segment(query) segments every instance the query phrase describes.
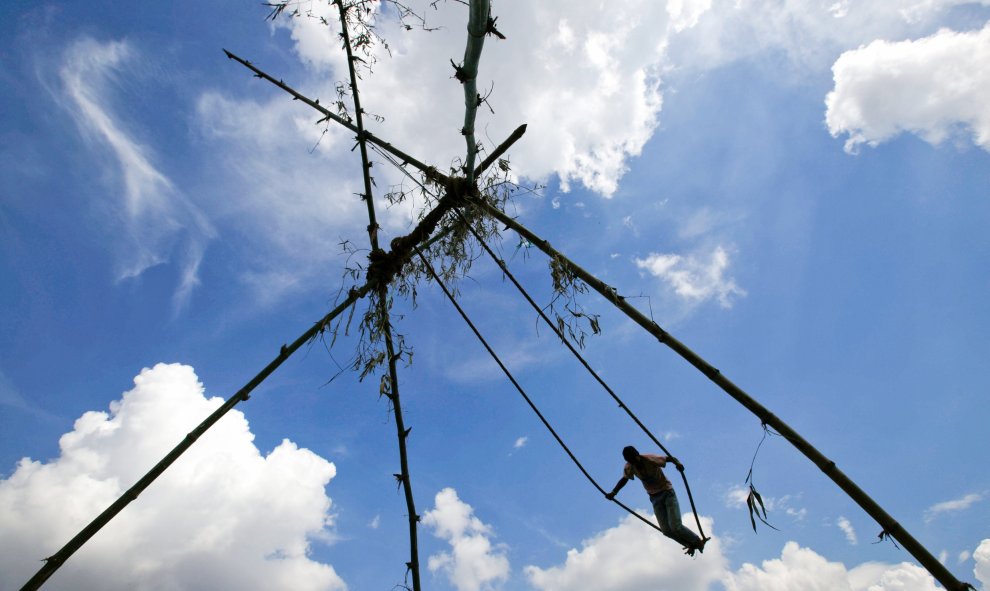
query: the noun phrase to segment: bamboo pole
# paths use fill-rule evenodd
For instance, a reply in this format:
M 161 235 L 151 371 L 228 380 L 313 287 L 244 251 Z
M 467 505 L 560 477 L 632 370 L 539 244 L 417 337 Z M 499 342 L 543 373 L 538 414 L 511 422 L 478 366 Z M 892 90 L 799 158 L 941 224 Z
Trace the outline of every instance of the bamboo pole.
M 523 136 L 527 128 L 527 124 L 522 124 L 515 129 L 505 141 L 504 141 L 487 157 L 484 160 L 474 171 L 474 178 L 478 177 L 517 141 Z
M 276 358 L 197 427 L 143 477 L 56 553 L 44 560 L 45 564 L 19 591 L 33 591 L 41 587 L 64 562 L 137 497 L 193 444 L 199 437 L 239 402 L 249 399 L 251 392 L 307 341 L 315 337 L 329 326 L 332 321 L 355 302 L 381 283 L 388 283 L 409 258 L 418 242 L 432 242 L 430 237 L 442 216 L 464 196 L 451 195 L 448 191 L 435 209 L 425 216 L 408 235 L 393 240 L 391 251 L 369 266 L 366 284 L 350 290 L 345 300 L 289 345 L 284 345 Z
M 282 346 L 277 356 L 251 380 L 204 420 L 137 482 L 67 543 L 57 552 L 44 560 L 44 566 L 22 587 L 20 591 L 33 591 L 39 589 L 72 555 L 137 497 L 200 438 L 204 433 L 240 402 L 248 400 L 251 392 L 281 365 L 284 361 L 304 344 L 319 334 L 340 314 L 365 295 L 375 285 L 376 281 L 369 281 L 360 288 L 350 290 L 345 300 L 290 344 Z
M 320 105 L 318 99 L 314 100 L 307 97 L 286 84 L 281 80 L 277 80 L 248 61 L 225 49 L 223 50 L 229 59 L 233 59 L 253 72 L 257 78 L 266 80 L 293 96 L 294 99 L 304 103 L 323 114 L 325 120 L 331 120 L 358 134 L 363 138 L 399 158 L 401 162 L 411 164 L 425 174 L 428 180 L 441 184 L 447 182 L 448 178 L 433 167 L 427 165 L 410 155 L 396 148 L 388 142 L 381 139 L 366 131 L 358 130 L 357 126 Z
M 491 205 L 475 199 L 473 203 L 535 245 L 546 254 L 564 264 L 569 270 L 657 339 L 687 361 L 758 418 L 762 424 L 772 427 L 812 462 L 867 513 L 880 524 L 883 530 L 899 542 L 937 580 L 949 591 L 961 591 L 974 588 L 970 584 L 960 581 L 901 525 L 830 460 L 786 423 L 768 410 L 701 357 L 632 306 L 612 287 L 606 284 L 555 249 L 546 241 L 515 220 Z
M 475 123 L 477 108 L 481 102 L 481 98 L 477 91 L 477 77 L 480 58 L 488 28 L 488 19 L 490 11 L 490 4 L 488 0 L 470 0 L 469 19 L 467 27 L 468 34 L 462 66 L 457 69 L 457 78 L 463 85 L 465 105 L 464 125 L 461 132 L 465 137 L 467 154 L 464 169 L 465 174 L 469 185 L 474 182 L 474 173 L 477 150 L 477 142 L 475 136 Z
M 395 352 L 388 301 L 388 285 L 379 282 L 377 289 L 379 315 L 383 323 L 382 334 L 386 347 L 390 385 L 388 396 L 394 413 L 400 460 L 400 479 L 403 488 L 407 511 L 410 551 L 410 559 L 407 566 L 412 575 L 413 591 L 421 591 L 418 551 L 418 527 L 419 517 L 416 511 L 410 475 L 406 442 L 410 432 L 405 426 L 400 398 L 397 365 L 398 357 Z M 374 205 L 371 177 L 371 163 L 368 155 L 367 144 L 368 138 L 364 130 L 363 114 L 354 63 L 353 53 L 346 18 L 346 10 L 343 0 L 334 0 L 338 7 L 342 35 L 347 58 L 351 92 L 354 105 L 356 128 L 360 151 L 365 200 L 369 219 L 368 231 L 372 252 L 379 251 L 378 230 Z

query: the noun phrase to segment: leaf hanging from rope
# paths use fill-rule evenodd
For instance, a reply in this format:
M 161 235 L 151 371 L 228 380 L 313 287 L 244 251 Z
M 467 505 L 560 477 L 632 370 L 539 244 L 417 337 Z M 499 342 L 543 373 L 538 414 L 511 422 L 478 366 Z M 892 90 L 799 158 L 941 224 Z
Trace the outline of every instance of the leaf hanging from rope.
M 754 486 L 750 482 L 749 487 L 750 491 L 746 501 L 753 530 L 757 532 L 756 523 L 757 519 L 767 526 L 777 531 L 780 531 L 767 521 L 767 511 L 761 496 Z
M 748 473 L 745 482 L 749 487 L 749 493 L 746 501 L 753 530 L 757 532 L 756 523 L 757 519 L 775 531 L 780 531 L 767 521 L 767 511 L 761 496 L 753 484 L 753 474 L 756 458 L 764 442 L 769 434 L 777 434 L 769 430 L 764 422 L 763 427 L 764 433 L 754 453 Z

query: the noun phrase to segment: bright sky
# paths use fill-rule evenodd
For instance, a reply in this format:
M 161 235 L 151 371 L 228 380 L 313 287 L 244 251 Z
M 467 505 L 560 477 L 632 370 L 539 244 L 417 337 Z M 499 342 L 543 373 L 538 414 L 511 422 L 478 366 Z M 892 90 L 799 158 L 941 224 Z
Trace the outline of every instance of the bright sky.
M 492 5 L 505 41 L 487 39 L 478 76 L 492 110 L 479 109 L 478 136 L 490 149 L 523 122 L 529 129 L 509 154 L 520 181 L 544 188 L 517 196 L 509 213 L 604 280 L 817 446 L 961 579 L 990 590 L 990 394 L 985 376 L 990 337 L 990 3 L 949 0 L 698 0 L 501 2 Z M 0 589 L 15 589 L 212 410 L 325 313 L 351 284 L 344 267 L 364 262 L 367 221 L 352 133 L 315 124 L 318 115 L 224 56 L 225 47 L 328 105 L 345 73 L 333 13 L 322 0 L 300 4 L 320 18 L 282 16 L 272 25 L 260 3 L 97 2 L 5 2 L 0 28 Z M 603 499 L 570 463 L 433 284 L 423 283 L 415 306 L 396 297 L 397 329 L 416 353 L 400 374 L 425 588 L 456 591 L 597 589 L 922 591 L 935 585 L 904 550 L 876 539 L 881 528 L 781 437 L 768 437 L 755 461 L 754 480 L 776 529 L 751 530 L 743 482 L 763 433 L 757 418 L 595 295 L 580 300 L 604 330 L 585 347 L 590 362 L 685 465 L 706 530 L 715 537 L 696 559 Z M 355 351 L 355 325 L 348 336 L 302 349 L 52 578 L 48 589 L 389 589 L 404 582 L 408 543 L 394 424 L 375 375 L 361 383 L 345 368 Z M 657 451 L 552 336 L 489 260 L 479 259 L 459 288 L 462 305 L 593 475 L 608 488 L 621 476 L 623 445 Z M 467 10 L 461 2 L 412 2 L 435 31 L 401 30 L 389 13 L 377 17 L 389 46 L 361 83 L 373 131 L 443 170 L 463 154 L 463 95 L 449 62 L 463 56 Z M 547 258 L 507 231 L 499 245 L 511 269 L 543 305 L 551 298 Z M 423 203 L 387 206 L 383 194 L 402 178 L 378 161 L 376 202 L 386 241 L 409 231 Z M 651 515 L 643 488 L 631 482 L 619 499 Z M 340 247 L 345 240 L 360 250 L 350 260 Z

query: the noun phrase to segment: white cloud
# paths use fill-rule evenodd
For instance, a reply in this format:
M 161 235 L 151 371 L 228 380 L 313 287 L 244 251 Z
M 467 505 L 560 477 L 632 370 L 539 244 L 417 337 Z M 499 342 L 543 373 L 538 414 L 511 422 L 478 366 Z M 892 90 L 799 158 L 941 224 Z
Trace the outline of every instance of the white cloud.
M 957 564 L 961 564 L 965 562 L 971 558 L 972 554 L 967 550 L 962 550 L 959 554 L 957 558 Z
M 504 550 L 493 545 L 491 539 L 493 535 L 490 527 L 474 516 L 472 507 L 459 499 L 455 490 L 446 487 L 435 496 L 435 509 L 424 513 L 422 523 L 433 530 L 434 535 L 447 541 L 451 547 L 451 552 L 440 552 L 429 557 L 428 566 L 432 572 L 442 571 L 454 587 L 461 591 L 477 591 L 494 589 L 508 578 L 510 566 Z
M 918 565 L 904 562 L 896 565 L 890 565 L 875 563 L 865 563 L 849 571 L 849 577 L 852 591 L 937 591 L 941 589 L 930 574 Z
M 810 549 L 802 548 L 795 542 L 786 542 L 780 558 L 763 561 L 761 568 L 747 562 L 736 573 L 728 573 L 724 583 L 728 591 L 787 591 L 800 588 L 804 591 L 833 591 L 850 588 L 848 573 L 843 565 L 836 563 L 831 563 Z
M 858 544 L 857 536 L 854 528 L 851 523 L 847 518 L 840 516 L 837 521 L 837 525 L 843 532 L 849 544 L 854 545 Z
M 174 311 L 182 310 L 198 282 L 198 269 L 207 243 L 215 234 L 210 222 L 152 162 L 151 149 L 135 140 L 111 106 L 115 101 L 115 87 L 133 64 L 140 60 L 138 53 L 129 43 L 123 41 L 103 43 L 83 37 L 66 50 L 60 72 L 64 95 L 63 104 L 91 145 L 111 152 L 118 168 L 112 173 L 123 194 L 110 200 L 115 216 L 119 215 L 124 237 L 119 250 L 120 264 L 118 279 L 138 276 L 145 270 L 175 256 L 181 260 L 180 277 L 173 299 Z M 93 162 L 103 162 L 101 153 Z
M 637 267 L 647 270 L 651 274 L 659 278 L 682 299 L 692 304 L 698 304 L 715 297 L 723 308 L 730 308 L 733 303 L 733 296 L 743 296 L 747 293 L 737 285 L 734 279 L 726 275 L 730 264 L 728 252 L 722 247 L 718 245 L 707 259 L 693 255 L 662 254 L 652 253 L 644 259 L 635 259 Z
M 683 591 L 705 591 L 721 577 L 727 565 L 718 537 L 709 541 L 703 553 L 691 559 L 684 556 L 678 544 L 666 538 L 653 529 L 646 526 L 630 514 L 616 526 L 583 541 L 581 549 L 569 549 L 563 564 L 546 568 L 526 566 L 525 573 L 531 585 L 542 591 L 581 589 L 608 589 L 612 591 L 644 591 L 658 589 L 677 589 Z M 712 531 L 711 519 L 702 518 L 706 531 Z
M 748 487 L 735 485 L 726 492 L 724 499 L 726 507 L 739 509 L 746 506 L 746 502 L 749 495 L 749 491 Z M 767 501 L 770 499 L 764 499 Z
M 928 508 L 925 512 L 925 521 L 930 522 L 940 514 L 956 512 L 965 510 L 983 499 L 983 495 L 976 493 L 970 493 L 961 498 L 937 503 Z
M 48 585 L 53 589 L 103 590 L 149 588 L 190 589 L 212 588 L 337 590 L 347 588 L 331 566 L 307 558 L 311 539 L 328 536 L 330 501 L 324 490 L 337 471 L 332 463 L 286 440 L 264 457 L 256 447 L 244 415 L 235 410 L 220 421 L 162 476 L 64 565 Z M 86 412 L 60 440 L 60 457 L 47 463 L 23 459 L 10 477 L 0 483 L 0 588 L 16 588 L 33 574 L 43 557 L 51 555 L 132 484 L 223 401 L 218 398 L 207 399 L 190 366 L 159 364 L 135 377 L 135 387 L 111 404 L 110 412 Z
M 522 436 L 517 438 L 513 445 L 513 449 L 520 449 L 526 445 L 528 441 L 528 436 Z
M 983 539 L 973 554 L 973 558 L 975 562 L 974 573 L 976 579 L 982 583 L 985 589 L 990 589 L 990 539 Z
M 670 40 L 670 57 L 678 67 L 708 69 L 768 52 L 787 59 L 796 68 L 793 72 L 780 71 L 781 76 L 800 75 L 832 63 L 839 52 L 881 39 L 897 39 L 926 34 L 954 5 L 990 4 L 987 0 L 859 0 L 821 0 L 813 3 L 803 0 L 713 0 L 709 2 L 697 2 L 699 13 L 695 26 L 685 28 Z
M 879 40 L 841 55 L 832 68 L 836 88 L 826 97 L 826 123 L 832 136 L 848 134 L 845 149 L 853 153 L 863 144 L 875 146 L 904 132 L 914 133 L 930 143 L 937 144 L 965 130 L 977 145 L 990 151 L 990 80 L 990 22 L 980 31 L 964 33 L 943 29 L 931 36 L 913 41 L 890 42 Z
M 493 8 L 506 41 L 487 38 L 480 64 L 479 89 L 495 89 L 489 100 L 496 114 L 480 111 L 477 128 L 489 147 L 502 141 L 518 124 L 529 123 L 527 135 L 511 150 L 516 173 L 538 180 L 557 173 L 565 191 L 575 181 L 606 196 L 614 194 L 629 157 L 638 155 L 655 130 L 662 102 L 659 76 L 670 32 L 690 26 L 705 9 L 705 2 L 673 2 L 668 5 L 642 0 L 618 3 L 590 3 L 577 10 L 562 0 L 534 3 L 501 3 Z M 368 109 L 387 118 L 383 126 L 375 125 L 391 142 L 444 168 L 463 152 L 463 90 L 453 78 L 449 60 L 460 61 L 464 49 L 467 9 L 459 3 L 440 4 L 437 11 L 422 0 L 411 4 L 439 29 L 430 33 L 398 31 L 396 26 L 382 18 L 382 30 L 392 50 L 392 57 L 379 56 L 373 75 L 365 77 L 361 92 Z M 297 54 L 319 74 L 342 69 L 336 26 L 324 27 L 318 19 L 299 18 L 280 21 L 289 31 Z M 335 24 L 331 11 L 319 14 Z
M 614 194 L 631 157 L 637 156 L 656 130 L 662 103 L 660 81 L 666 67 L 711 67 L 714 62 L 687 56 L 706 55 L 710 45 L 738 39 L 713 51 L 730 59 L 774 46 L 826 54 L 830 64 L 839 50 L 875 39 L 877 34 L 912 30 L 905 12 L 910 8 L 912 22 L 926 22 L 952 3 L 912 0 L 809 4 L 795 0 L 682 0 L 675 2 L 590 3 L 577 8 L 560 0 L 532 4 L 505 3 L 494 6 L 505 41 L 488 38 L 482 55 L 479 87 L 495 86 L 490 99 L 495 115 L 482 108 L 477 127 L 480 137 L 490 149 L 520 123 L 529 123 L 527 134 L 511 150 L 514 171 L 533 180 L 558 175 L 564 189 L 578 183 L 607 196 Z M 351 134 L 332 124 L 321 141 L 316 113 L 264 82 L 256 83 L 250 97 L 204 92 L 199 103 L 199 123 L 215 149 L 218 194 L 244 244 L 238 246 L 253 264 L 242 280 L 268 299 L 299 289 L 340 262 L 338 242 L 345 237 L 364 249 L 364 205 L 353 195 L 361 190 Z M 460 3 L 441 3 L 436 10 L 423 0 L 411 3 L 438 31 L 403 31 L 388 17 L 377 23 L 391 48 L 391 58 L 377 47 L 374 71 L 360 82 L 365 108 L 386 118 L 383 123 L 368 121 L 369 129 L 423 160 L 444 168 L 463 155 L 463 95 L 448 63 L 464 54 L 466 8 Z M 279 18 L 275 34 L 285 36 L 305 70 L 284 73 L 263 62 L 258 65 L 327 105 L 335 99 L 334 82 L 345 77 L 334 8 L 327 2 L 305 6 L 319 18 Z M 714 265 L 706 252 L 691 269 L 691 256 L 682 258 L 674 292 L 692 303 L 710 296 L 726 306 L 744 292 L 729 279 L 714 285 L 702 274 Z M 389 237 L 403 233 L 422 201 L 378 213 Z M 381 163 L 374 168 L 379 195 L 401 178 Z M 710 221 L 703 214 L 689 219 L 684 232 L 702 232 Z
M 372 529 L 378 529 L 380 526 L 380 522 L 381 520 L 380 515 L 375 515 L 375 517 L 369 522 L 368 527 Z
M 934 591 L 938 589 L 932 576 L 919 566 L 910 563 L 890 564 L 867 562 L 850 569 L 792 541 L 784 543 L 780 557 L 764 561 L 759 566 L 747 562 L 736 570 L 730 570 L 723 552 L 724 543 L 721 537 L 713 534 L 703 554 L 692 560 L 686 558 L 667 540 L 629 515 L 615 527 L 606 530 L 581 543 L 583 548 L 569 550 L 562 564 L 545 568 L 530 565 L 524 569 L 529 582 L 535 588 L 544 591 L 581 588 L 620 591 L 644 591 L 656 589 L 707 590 L 719 581 L 727 591 L 921 591 Z M 990 574 L 990 540 L 984 540 L 975 553 L 977 579 L 986 584 Z M 707 532 L 713 532 L 711 519 L 702 518 Z
M 795 589 L 806 591 L 935 591 L 936 587 L 933 579 L 926 571 L 916 565 L 905 563 L 890 565 L 875 563 L 866 563 L 850 570 L 840 563 L 829 561 L 811 549 L 802 547 L 795 542 L 790 541 L 785 544 L 780 558 L 765 561 L 759 567 L 748 562 L 735 572 L 726 574 L 724 582 L 727 591 L 789 591 Z
M 546 347 L 539 341 L 531 339 L 521 341 L 509 339 L 502 343 L 498 343 L 493 345 L 503 363 L 516 375 L 520 375 L 528 369 L 546 361 L 549 356 L 559 354 L 555 351 L 548 352 Z M 482 350 L 471 356 L 463 357 L 445 365 L 443 369 L 446 377 L 454 382 L 465 383 L 475 383 L 479 381 L 504 380 L 504 374 L 488 353 Z

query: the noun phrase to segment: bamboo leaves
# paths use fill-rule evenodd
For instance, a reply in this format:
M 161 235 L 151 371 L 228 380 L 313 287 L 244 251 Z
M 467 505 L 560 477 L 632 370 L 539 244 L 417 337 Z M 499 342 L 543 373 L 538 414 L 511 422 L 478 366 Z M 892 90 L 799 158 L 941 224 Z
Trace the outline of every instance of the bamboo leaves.
M 777 531 L 780 531 L 767 521 L 767 511 L 761 496 L 751 482 L 749 485 L 749 493 L 746 501 L 753 530 L 757 532 L 756 521 L 757 519 L 767 526 Z

